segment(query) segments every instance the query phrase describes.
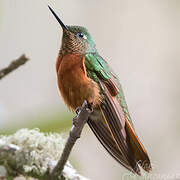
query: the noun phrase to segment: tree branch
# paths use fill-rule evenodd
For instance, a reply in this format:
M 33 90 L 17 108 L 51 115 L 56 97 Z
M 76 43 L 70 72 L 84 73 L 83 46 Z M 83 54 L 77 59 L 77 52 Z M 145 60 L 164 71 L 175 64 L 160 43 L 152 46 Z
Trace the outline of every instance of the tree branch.
M 5 76 L 16 69 L 20 66 L 26 63 L 29 59 L 23 54 L 22 56 L 21 56 L 17 59 L 11 62 L 8 67 L 5 68 L 0 70 L 0 79 L 4 78 Z
M 8 137 L 2 136 L 0 139 L 0 165 L 2 165 L 6 168 L 7 174 L 7 178 L 11 179 L 20 175 L 28 176 L 40 179 L 41 180 L 61 180 L 59 179 L 68 180 L 76 180 L 74 179 L 83 180 L 87 180 L 87 179 L 77 174 L 71 165 L 67 161 L 73 147 L 77 139 L 80 138 L 81 133 L 84 126 L 88 120 L 89 115 L 93 112 L 91 105 L 84 101 L 82 107 L 80 107 L 76 117 L 73 120 L 73 126 L 70 131 L 69 135 L 64 148 L 64 142 L 60 135 L 45 135 L 37 130 L 31 130 L 23 129 L 19 131 L 13 135 Z M 9 66 L 1 70 L 0 71 L 0 79 L 4 78 L 8 74 L 22 65 L 26 63 L 29 59 L 24 55 L 11 62 Z M 60 158 L 58 157 L 62 154 Z M 56 160 L 61 159 L 58 161 Z
M 55 167 L 52 172 L 51 177 L 52 180 L 57 179 L 58 179 L 62 172 L 69 156 L 72 149 L 77 139 L 80 138 L 81 133 L 83 128 L 87 121 L 89 116 L 92 112 L 92 109 L 88 106 L 91 106 L 86 102 L 88 101 L 84 101 L 84 102 L 77 115 L 73 120 L 73 124 L 74 124 L 70 131 L 69 136 L 65 145 L 65 148 L 64 148 L 60 159 Z
M 58 180 L 62 179 L 69 180 L 73 180 L 77 178 L 80 180 L 87 180 L 87 179 L 77 174 L 71 165 L 67 161 L 71 151 L 76 141 L 80 136 L 83 128 L 87 121 L 89 116 L 93 111 L 90 105 L 85 100 L 82 106 L 79 110 L 76 117 L 73 120 L 73 126 L 70 131 L 69 135 L 64 148 L 64 141 L 59 134 L 55 134 L 45 135 L 37 130 L 30 130 L 24 129 L 20 130 L 12 136 L 5 137 L 1 137 L 0 142 L 0 164 L 4 166 L 7 171 L 8 177 L 15 177 L 21 175 L 33 177 L 44 180 Z M 56 160 L 61 159 L 58 161 Z
M 0 141 L 0 165 L 4 166 L 6 170 L 6 179 L 12 179 L 20 175 L 32 177 L 41 180 L 50 180 L 50 174 L 55 167 L 56 167 L 57 161 L 62 153 L 64 146 L 64 139 L 58 134 L 45 134 L 41 133 L 38 129 L 30 130 L 22 129 L 18 131 L 13 135 L 7 136 L 1 136 Z M 71 166 L 69 162 L 67 162 L 62 172 L 61 177 L 60 174 L 58 178 L 52 180 L 56 180 L 61 179 L 66 180 L 88 180 L 87 178 L 83 177 L 77 173 L 75 169 Z

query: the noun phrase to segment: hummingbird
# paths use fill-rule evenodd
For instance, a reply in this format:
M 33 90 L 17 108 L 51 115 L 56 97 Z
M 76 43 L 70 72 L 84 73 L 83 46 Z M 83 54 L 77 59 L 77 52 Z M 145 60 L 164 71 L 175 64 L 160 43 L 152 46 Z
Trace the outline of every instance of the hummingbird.
M 106 60 L 103 59 L 98 52 L 92 37 L 86 28 L 81 26 L 73 26 L 65 25 L 62 21 L 50 6 L 48 6 L 50 10 L 60 25 L 63 31 L 61 47 L 58 55 L 56 63 L 57 81 L 60 93 L 66 105 L 74 112 L 76 111 L 77 107 L 81 106 L 85 100 L 92 105 L 93 111 L 88 120 L 88 125 L 102 145 L 113 158 L 119 163 L 130 171 L 141 176 L 140 166 L 148 173 L 151 169 L 151 163 L 147 153 L 144 147 L 136 134 L 128 109 L 120 82 L 116 74 L 109 65 Z

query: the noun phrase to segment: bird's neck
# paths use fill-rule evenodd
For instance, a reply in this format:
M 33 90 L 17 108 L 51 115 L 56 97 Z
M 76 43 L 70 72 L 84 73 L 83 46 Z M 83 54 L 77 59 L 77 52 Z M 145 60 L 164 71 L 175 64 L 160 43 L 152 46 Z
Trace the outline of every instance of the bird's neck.
M 94 53 L 98 51 L 96 49 L 95 46 L 91 46 L 91 45 L 87 43 L 85 44 L 73 42 L 70 43 L 68 42 L 64 39 L 62 39 L 62 44 L 60 50 L 60 54 L 76 54 L 85 55 L 87 53 Z

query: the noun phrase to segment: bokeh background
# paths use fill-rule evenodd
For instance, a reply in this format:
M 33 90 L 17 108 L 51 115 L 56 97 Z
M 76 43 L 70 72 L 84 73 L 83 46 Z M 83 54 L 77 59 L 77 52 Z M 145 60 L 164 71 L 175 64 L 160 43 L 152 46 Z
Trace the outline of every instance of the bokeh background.
M 0 81 L 0 130 L 1 134 L 13 133 L 18 129 L 26 127 L 31 128 L 39 127 L 42 131 L 49 132 L 60 132 L 66 135 L 72 123 L 71 119 L 73 115 L 68 110 L 59 94 L 56 83 L 55 63 L 58 51 L 60 47 L 62 32 L 61 28 L 47 8 L 47 3 L 52 6 L 66 24 L 78 25 L 82 25 L 88 28 L 94 39 L 100 54 L 105 58 L 117 73 L 121 81 L 132 118 L 137 132 L 150 155 L 153 166 L 153 171 L 154 177 L 149 179 L 180 179 L 180 143 L 179 139 L 180 135 L 180 84 L 180 0 L 150 0 L 146 1 L 142 0 L 93 0 L 89 1 L 81 0 L 54 0 L 50 1 L 38 0 L 0 0 L 0 68 L 7 66 L 12 60 L 24 53 L 31 59 L 28 63 Z M 105 151 L 96 139 L 87 126 L 83 132 L 82 136 L 75 146 L 71 155 L 71 162 L 81 174 L 93 180 L 119 180 L 128 172 L 112 159 Z M 135 179 L 131 177 L 126 176 L 126 179 Z

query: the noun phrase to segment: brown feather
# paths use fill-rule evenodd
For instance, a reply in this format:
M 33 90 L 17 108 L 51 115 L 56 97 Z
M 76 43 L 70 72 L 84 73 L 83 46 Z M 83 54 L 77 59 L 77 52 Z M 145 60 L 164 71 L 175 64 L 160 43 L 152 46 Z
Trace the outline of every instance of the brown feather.
M 119 90 L 113 78 L 111 78 L 103 82 L 105 83 L 105 84 L 112 96 L 117 96 L 115 95 L 119 94 Z
M 141 166 L 145 171 L 150 172 L 148 171 L 152 170 L 151 164 L 147 153 L 145 149 L 140 141 L 131 125 L 127 118 L 126 119 L 126 130 L 128 137 L 129 140 L 129 144 L 132 148 L 132 150 L 134 154 L 134 156 L 139 165 L 141 165 Z
M 57 60 L 56 67 L 57 71 L 58 85 L 62 96 L 65 102 L 68 106 L 70 109 L 75 110 L 75 109 L 83 104 L 84 100 L 86 100 L 90 103 L 93 103 L 94 107 L 95 107 L 100 104 L 100 99 L 101 101 L 100 94 L 100 89 L 97 83 L 95 82 L 91 79 L 87 77 L 85 68 L 84 63 L 84 58 L 82 55 L 78 54 L 67 54 L 63 56 L 60 56 Z
M 100 142 L 103 146 L 115 160 L 130 171 L 133 172 L 133 169 L 125 163 L 123 162 L 125 161 L 123 156 L 119 151 L 119 150 L 114 142 L 114 140 L 109 132 L 108 130 L 107 132 L 107 128 L 102 121 L 98 120 L 99 121 L 96 121 L 89 119 L 88 124 L 95 135 Z
M 148 156 L 146 151 L 136 134 L 134 129 L 128 119 L 125 115 L 124 112 L 121 116 L 121 117 L 125 117 L 125 128 L 127 136 L 127 141 L 129 148 L 130 146 L 134 155 L 134 157 L 138 163 L 143 169 L 149 172 L 152 168 L 151 169 L 151 164 Z M 118 93 L 118 88 L 116 84 L 116 83 L 113 78 L 112 78 L 105 82 L 105 86 L 109 89 L 108 90 L 113 97 L 113 95 L 116 96 L 119 92 Z M 116 102 L 117 107 L 118 107 L 117 103 L 117 99 L 114 96 L 114 102 Z M 121 108 L 121 112 L 123 111 L 121 107 L 119 107 L 120 110 Z
M 120 152 L 124 157 L 124 158 L 127 162 L 125 163 L 128 165 L 138 174 L 140 174 L 140 170 L 135 159 L 134 159 L 132 150 L 129 146 L 127 140 L 127 133 L 125 129 L 125 116 L 122 108 L 119 104 L 118 100 L 114 97 L 111 96 L 108 90 L 106 90 L 104 94 L 105 95 L 104 99 L 105 103 L 105 105 L 101 105 L 108 124 L 113 134 L 114 138 L 116 142 L 114 143 L 118 144 L 118 148 Z
M 140 175 L 140 170 L 138 164 L 142 166 L 144 170 L 149 171 L 151 167 L 149 158 L 143 146 L 139 140 L 132 126 L 128 120 L 118 100 L 115 96 L 112 96 L 112 88 L 107 87 L 107 83 L 100 81 L 100 84 L 103 88 L 102 97 L 103 95 L 102 102 L 99 109 L 101 112 L 101 116 L 97 117 L 97 114 L 93 115 L 96 117 L 91 116 L 88 122 L 90 127 L 98 139 L 107 151 L 121 164 L 129 170 Z

